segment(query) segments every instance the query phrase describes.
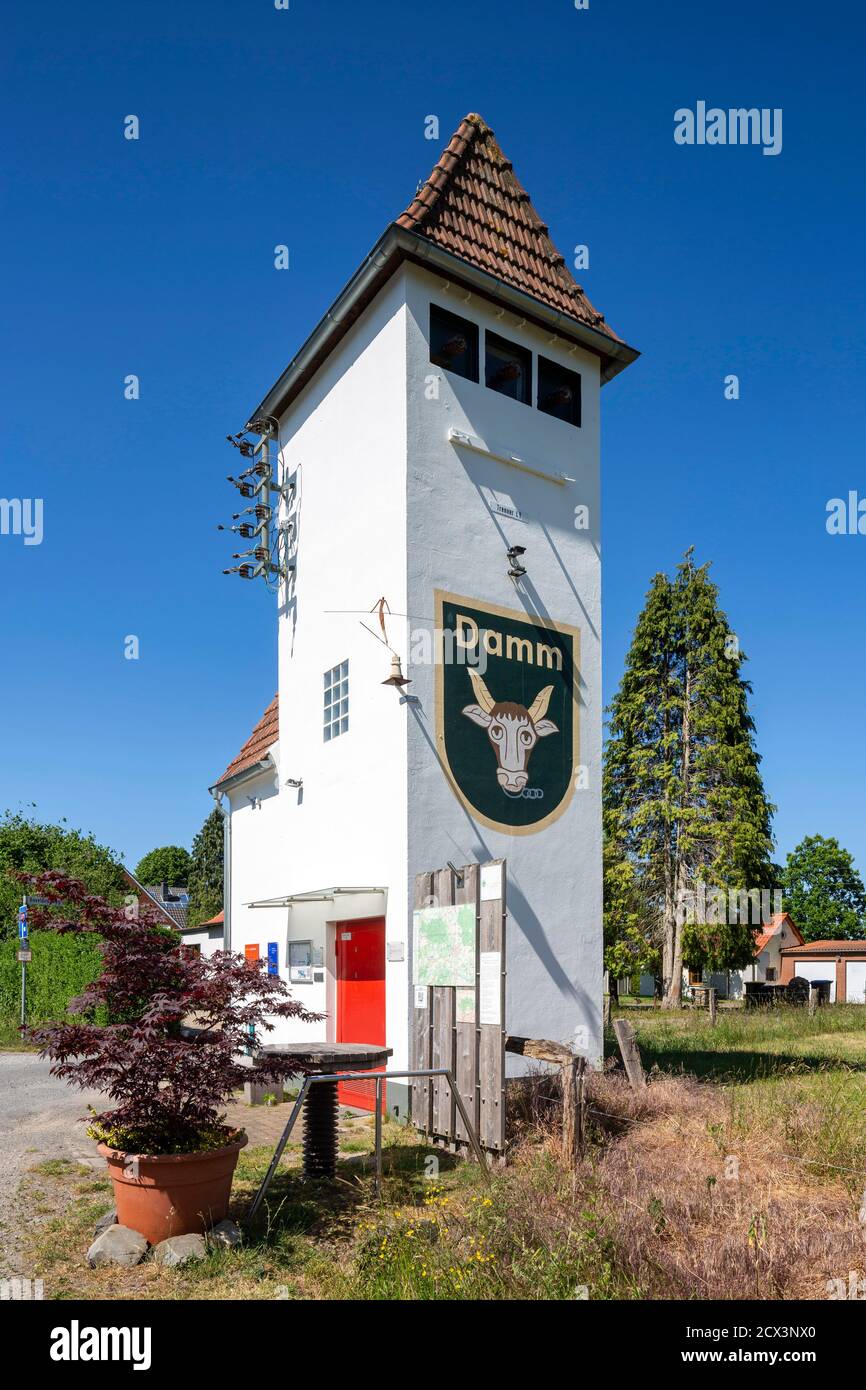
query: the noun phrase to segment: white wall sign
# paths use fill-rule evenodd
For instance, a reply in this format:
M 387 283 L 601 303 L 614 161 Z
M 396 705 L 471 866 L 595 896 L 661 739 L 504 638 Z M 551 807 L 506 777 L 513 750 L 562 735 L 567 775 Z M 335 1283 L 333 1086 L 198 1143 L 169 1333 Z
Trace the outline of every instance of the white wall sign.
M 389 941 L 387 944 L 387 959 L 390 961 L 403 961 L 405 958 L 405 946 L 403 942 L 396 941 Z
M 502 863 L 482 865 L 480 880 L 480 893 L 481 901 L 492 901 L 501 899 L 503 895 L 502 887 Z
M 501 1025 L 501 952 L 480 952 L 479 1008 L 479 1024 Z

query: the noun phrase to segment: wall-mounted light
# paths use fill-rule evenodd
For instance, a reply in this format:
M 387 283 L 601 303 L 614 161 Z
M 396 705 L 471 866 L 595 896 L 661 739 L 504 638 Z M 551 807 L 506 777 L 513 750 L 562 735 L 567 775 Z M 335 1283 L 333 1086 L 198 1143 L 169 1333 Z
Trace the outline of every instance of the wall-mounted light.
M 527 572 L 520 559 L 525 553 L 526 548 L 522 546 L 516 545 L 509 548 L 506 553 L 509 564 L 508 576 L 516 579 L 524 576 Z
M 381 684 L 397 687 L 402 687 L 410 683 L 410 679 L 403 676 L 400 659 L 398 655 L 393 655 L 391 661 L 390 676 Z

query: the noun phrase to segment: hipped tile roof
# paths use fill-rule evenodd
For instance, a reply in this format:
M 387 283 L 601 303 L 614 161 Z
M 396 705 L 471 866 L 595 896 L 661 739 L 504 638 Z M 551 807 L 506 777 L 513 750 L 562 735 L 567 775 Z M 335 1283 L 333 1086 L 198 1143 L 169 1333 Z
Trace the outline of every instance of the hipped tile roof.
M 617 342 L 624 341 L 605 323 L 604 316 L 597 312 L 571 274 L 564 259 L 549 237 L 547 225 L 542 221 L 495 138 L 494 133 L 479 115 L 472 113 L 464 118 L 427 180 L 421 186 L 406 211 L 397 218 L 397 225 L 413 232 L 545 304 L 593 328 Z
M 230 763 L 215 785 L 219 786 L 231 778 L 264 760 L 269 750 L 279 740 L 279 695 L 275 695 L 249 737 L 237 755 Z
M 799 945 L 783 948 L 781 954 L 785 956 L 809 954 L 810 955 L 866 953 L 866 940 L 849 940 L 822 940 L 809 942 Z
M 222 910 L 211 918 L 192 926 L 187 926 L 183 929 L 188 932 L 197 931 L 206 928 L 224 925 L 224 911 Z

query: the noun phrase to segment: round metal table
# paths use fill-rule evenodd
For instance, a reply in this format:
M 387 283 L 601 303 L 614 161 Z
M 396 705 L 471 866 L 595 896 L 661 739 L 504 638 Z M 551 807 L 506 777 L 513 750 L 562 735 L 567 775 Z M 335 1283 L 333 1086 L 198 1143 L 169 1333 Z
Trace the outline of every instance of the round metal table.
M 334 1178 L 338 1146 L 338 1082 L 322 1081 L 310 1085 L 304 1104 L 303 1173 L 308 1178 Z M 262 1051 L 298 1060 L 300 1074 L 320 1074 L 380 1068 L 392 1054 L 392 1049 L 379 1045 L 356 1043 L 297 1043 L 266 1045 Z M 371 1069 L 371 1079 L 376 1073 Z

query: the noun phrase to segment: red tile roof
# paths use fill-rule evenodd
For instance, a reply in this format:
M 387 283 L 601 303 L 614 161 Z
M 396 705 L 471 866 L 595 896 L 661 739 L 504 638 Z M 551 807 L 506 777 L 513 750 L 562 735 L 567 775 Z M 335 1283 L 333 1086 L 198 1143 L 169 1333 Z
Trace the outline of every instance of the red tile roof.
M 218 786 L 265 759 L 270 748 L 279 740 L 279 695 L 275 695 L 249 737 L 237 755 L 230 763 L 215 785 Z
M 795 955 L 811 954 L 822 955 L 827 954 L 866 953 L 866 940 L 824 940 L 810 942 L 791 947 L 783 948 L 781 954 L 786 956 Z
M 622 341 L 597 312 L 571 274 L 564 259 L 550 239 L 547 225 L 541 220 L 490 129 L 479 115 L 472 113 L 464 118 L 430 175 L 397 223 L 541 302 L 593 328 L 617 342 Z

